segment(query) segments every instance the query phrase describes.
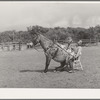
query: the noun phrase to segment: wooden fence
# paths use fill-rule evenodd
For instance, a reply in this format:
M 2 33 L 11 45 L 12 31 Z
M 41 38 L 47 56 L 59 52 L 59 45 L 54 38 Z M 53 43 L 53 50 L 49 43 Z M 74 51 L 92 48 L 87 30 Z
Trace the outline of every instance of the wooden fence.
M 1 50 L 5 50 L 5 49 L 9 51 L 12 50 L 19 50 L 20 51 L 23 44 L 24 43 L 18 42 L 7 42 L 3 43 L 0 43 Z M 11 48 L 13 49 L 10 49 Z
M 98 39 L 82 39 L 82 46 L 87 46 L 98 45 L 98 41 L 99 43 Z
M 0 43 L 0 46 L 1 50 L 5 50 L 5 47 L 7 51 L 14 50 L 19 50 L 20 51 L 21 50 L 23 45 L 26 45 L 27 48 L 27 44 L 26 43 L 16 42 L 6 42 L 4 43 Z M 82 46 L 87 46 L 98 45 L 99 40 L 97 39 L 82 39 Z M 55 40 L 58 42 L 62 44 L 67 43 L 66 41 L 62 40 Z M 78 41 L 73 41 L 76 43 Z M 12 50 L 11 48 L 12 46 Z

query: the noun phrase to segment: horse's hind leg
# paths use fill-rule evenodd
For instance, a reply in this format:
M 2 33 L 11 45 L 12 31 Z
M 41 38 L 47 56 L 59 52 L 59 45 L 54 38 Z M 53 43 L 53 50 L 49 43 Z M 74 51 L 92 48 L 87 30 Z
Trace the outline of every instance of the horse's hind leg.
M 65 61 L 60 63 L 62 65 L 58 67 L 57 66 L 55 70 L 57 71 L 61 71 L 64 67 L 65 65 Z
M 51 59 L 51 57 L 47 56 L 46 56 L 46 61 L 44 73 L 46 73 L 48 71 L 48 67 L 50 63 Z
M 60 62 L 60 66 L 55 68 L 55 69 L 62 68 L 62 64 Z

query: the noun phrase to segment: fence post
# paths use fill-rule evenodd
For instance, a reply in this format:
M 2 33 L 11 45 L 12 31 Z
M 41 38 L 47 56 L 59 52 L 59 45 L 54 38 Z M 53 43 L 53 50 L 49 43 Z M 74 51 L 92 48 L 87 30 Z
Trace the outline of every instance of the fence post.
M 7 50 L 10 51 L 10 47 L 8 43 Z
M 91 37 L 90 39 L 90 45 L 91 43 Z
M 15 43 L 13 43 L 13 50 L 15 50 Z
M 3 44 L 1 44 L 1 47 L 3 51 L 4 49 Z
M 96 45 L 98 45 L 98 39 L 96 39 Z
M 19 52 L 21 49 L 21 42 L 17 43 L 19 44 Z

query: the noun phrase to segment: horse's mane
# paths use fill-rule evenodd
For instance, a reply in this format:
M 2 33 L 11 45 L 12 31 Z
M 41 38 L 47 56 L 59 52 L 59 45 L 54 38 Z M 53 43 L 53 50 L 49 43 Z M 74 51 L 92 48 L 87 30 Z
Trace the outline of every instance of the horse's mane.
M 44 39 L 52 43 L 55 43 L 53 41 L 42 34 L 40 34 Z
M 43 38 L 43 39 L 47 41 L 51 44 L 57 44 L 55 45 L 61 48 L 63 48 L 63 45 L 64 47 L 66 46 L 59 43 L 57 41 L 56 43 L 52 41 L 52 40 L 41 34 L 40 34 Z

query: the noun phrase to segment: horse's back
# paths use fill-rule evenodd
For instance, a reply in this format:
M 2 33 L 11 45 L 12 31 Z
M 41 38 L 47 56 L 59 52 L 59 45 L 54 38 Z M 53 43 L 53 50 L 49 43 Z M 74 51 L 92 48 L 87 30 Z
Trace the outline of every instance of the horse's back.
M 58 50 L 54 58 L 53 59 L 58 62 L 62 62 L 65 61 L 68 56 L 68 53 L 65 51 L 63 50 L 66 48 L 63 48 L 57 47 Z M 64 47 L 64 46 L 63 45 L 63 47 Z

